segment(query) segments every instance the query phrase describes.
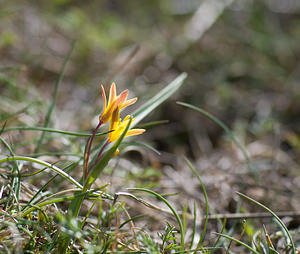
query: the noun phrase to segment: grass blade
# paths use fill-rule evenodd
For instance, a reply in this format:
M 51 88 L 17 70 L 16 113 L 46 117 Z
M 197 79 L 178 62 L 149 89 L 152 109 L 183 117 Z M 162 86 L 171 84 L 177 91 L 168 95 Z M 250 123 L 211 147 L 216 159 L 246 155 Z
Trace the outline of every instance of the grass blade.
M 284 235 L 287 235 L 290 242 L 287 241 L 287 244 L 292 246 L 292 253 L 295 254 L 296 254 L 295 246 L 292 238 L 287 228 L 280 218 L 271 210 L 267 207 L 255 200 L 247 196 L 246 195 L 239 192 L 237 192 L 238 195 L 256 204 L 261 207 L 267 211 L 272 214 L 272 215 L 280 225 Z
M 237 239 L 227 235 L 218 233 L 214 233 L 220 236 L 224 237 L 233 241 L 237 243 L 242 245 L 247 248 L 251 251 L 256 254 L 261 254 L 255 250 L 251 247 L 245 243 Z
M 133 114 L 135 121 L 132 125 L 131 127 L 135 126 L 151 112 L 166 100 L 171 96 L 180 88 L 187 76 L 187 74 L 186 73 L 182 73 L 167 86 L 158 93 L 153 97 L 137 109 Z
M 223 129 L 228 136 L 237 147 L 239 148 L 243 155 L 251 172 L 256 175 L 256 171 L 251 165 L 250 159 L 245 149 L 233 133 L 224 123 L 214 116 L 208 112 L 200 108 L 190 104 L 182 102 L 177 102 L 177 104 L 191 109 L 196 111 L 202 114 L 207 117 L 214 122 Z
M 15 161 L 13 162 L 14 166 L 14 171 L 16 171 L 16 177 L 13 178 L 12 185 L 13 189 L 18 200 L 19 199 L 21 187 L 21 179 L 20 170 L 17 162 Z M 9 152 L 12 157 L 14 156 L 14 154 L 13 150 L 7 142 L 0 136 L 0 140 L 3 145 L 7 148 Z
M 90 133 L 84 133 L 65 131 L 51 128 L 43 127 L 25 126 L 21 126 L 17 127 L 13 127 L 5 128 L 4 127 L 3 132 L 9 131 L 22 130 L 28 131 L 36 131 L 49 132 L 54 133 L 67 135 L 71 136 L 84 137 L 92 136 L 92 134 Z M 107 134 L 109 132 L 100 132 L 102 133 L 97 133 L 96 136 L 99 136 Z
M 161 154 L 158 150 L 148 143 L 140 141 L 125 141 L 127 142 L 123 142 L 121 143 L 127 147 L 128 146 L 134 146 L 139 147 L 146 148 L 154 152 L 159 155 Z
M 170 209 L 174 215 L 178 223 L 180 229 L 181 239 L 181 247 L 180 249 L 182 253 L 184 250 L 184 231 L 182 222 L 178 214 L 174 208 L 171 205 L 168 201 L 159 194 L 151 190 L 143 188 L 128 188 L 128 190 L 135 191 L 141 191 L 149 193 L 153 195 L 157 198 L 164 202 Z
M 160 125 L 164 124 L 168 124 L 169 122 L 169 120 L 159 120 L 157 121 L 153 121 L 141 124 L 137 126 L 137 128 L 141 128 L 145 129 L 148 128 L 146 129 L 150 128 Z
M 49 163 L 35 158 L 23 156 L 11 156 L 13 157 L 9 157 L 1 159 L 0 160 L 0 164 L 5 162 L 14 161 L 29 161 L 33 163 L 36 163 L 41 165 L 46 166 L 54 171 L 59 174 L 73 184 L 79 188 L 82 189 L 82 185 L 79 183 L 72 177 L 64 171 L 56 166 L 53 165 Z
M 208 198 L 205 186 L 201 179 L 200 175 L 191 163 L 186 157 L 185 160 L 190 169 L 191 169 L 198 179 L 200 183 L 204 194 L 205 200 L 206 216 L 204 224 L 202 233 L 197 245 L 196 249 L 198 249 L 203 241 L 203 240 L 205 236 L 208 220 L 209 205 L 208 204 Z
M 57 174 L 53 176 L 40 188 L 26 204 L 23 208 L 24 211 L 36 198 L 51 182 L 55 180 L 54 179 L 60 174 Z M 72 170 L 72 167 L 78 165 L 80 161 L 79 159 L 78 161 L 73 163 L 62 170 L 66 171 L 66 169 L 71 168 Z
M 190 244 L 190 249 L 192 249 L 194 243 L 197 227 L 197 209 L 195 201 L 194 202 L 193 217 L 194 217 L 193 220 L 193 225 L 192 238 Z

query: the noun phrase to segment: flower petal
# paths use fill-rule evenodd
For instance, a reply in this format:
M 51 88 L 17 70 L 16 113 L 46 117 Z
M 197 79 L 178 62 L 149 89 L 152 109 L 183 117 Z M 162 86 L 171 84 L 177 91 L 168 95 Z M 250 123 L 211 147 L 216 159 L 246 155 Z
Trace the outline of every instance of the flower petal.
M 132 130 L 128 130 L 125 136 L 126 137 L 130 136 L 139 135 L 145 132 L 147 130 L 143 129 L 130 129 Z
M 105 110 L 107 105 L 105 104 L 107 103 L 106 98 L 105 90 L 103 86 L 104 85 L 101 85 L 101 89 L 103 101 L 103 113 Z
M 109 142 L 113 142 L 118 139 L 119 134 L 119 130 L 120 116 L 119 109 L 118 107 L 113 111 L 112 115 L 110 125 L 108 137 Z
M 114 99 L 115 101 L 116 95 L 116 87 L 115 83 L 112 83 L 112 84 L 110 88 L 110 92 L 109 96 L 108 105 L 112 103 L 113 103 Z
M 121 106 L 126 100 L 128 96 L 128 90 L 126 90 L 122 92 L 117 98 L 117 104 L 119 107 L 119 105 Z M 121 110 L 121 107 L 120 108 Z
M 133 104 L 137 101 L 137 97 L 136 97 L 132 99 L 130 99 L 126 101 L 122 104 L 119 106 L 122 108 L 124 108 Z

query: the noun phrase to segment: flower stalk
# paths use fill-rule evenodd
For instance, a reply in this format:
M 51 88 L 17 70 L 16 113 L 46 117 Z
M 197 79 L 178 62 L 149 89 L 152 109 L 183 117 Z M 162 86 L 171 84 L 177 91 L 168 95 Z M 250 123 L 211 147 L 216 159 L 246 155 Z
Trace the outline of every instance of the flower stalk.
M 135 103 L 137 98 L 127 100 L 128 94 L 128 90 L 123 91 L 120 95 L 117 96 L 115 83 L 112 83 L 110 90 L 108 101 L 107 100 L 104 88 L 101 84 L 101 89 L 103 101 L 103 110 L 99 118 L 99 122 L 87 142 L 84 157 L 83 173 L 84 185 L 82 189 L 77 194 L 82 194 L 73 199 L 69 207 L 68 216 L 75 218 L 78 217 L 82 204 L 86 196 L 86 194 L 92 185 L 106 166 L 111 158 L 112 158 L 119 152 L 118 148 L 124 138 L 130 136 L 142 134 L 146 130 L 142 129 L 130 129 L 130 125 L 135 121 L 130 115 L 126 116 L 123 121 L 120 117 L 120 111 L 124 108 Z M 110 122 L 109 129 L 108 138 L 99 151 L 96 157 L 91 165 L 89 165 L 90 156 L 91 156 L 92 145 L 97 132 L 102 125 L 107 123 Z M 62 241 L 61 249 L 65 252 L 69 245 L 70 241 L 70 236 L 62 233 L 61 237 Z M 112 144 L 111 148 L 105 153 L 105 150 L 109 144 Z
M 94 130 L 91 137 L 88 139 L 87 146 L 87 151 L 85 152 L 84 159 L 84 179 L 86 179 L 89 172 L 88 171 L 88 165 L 91 149 L 93 141 L 98 130 L 101 126 L 102 125 L 102 121 L 100 119 L 98 124 Z

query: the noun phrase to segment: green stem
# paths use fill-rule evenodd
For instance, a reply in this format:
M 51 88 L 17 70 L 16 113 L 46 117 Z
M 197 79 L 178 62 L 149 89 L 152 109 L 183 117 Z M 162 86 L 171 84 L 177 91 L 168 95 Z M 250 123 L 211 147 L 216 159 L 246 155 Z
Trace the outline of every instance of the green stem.
M 87 153 L 86 151 L 84 158 L 85 156 L 84 167 L 84 179 L 86 179 L 89 170 L 88 169 L 89 158 L 90 154 L 93 141 L 96 134 L 98 130 L 102 124 L 102 122 L 100 119 L 99 122 L 95 129 L 94 130 L 91 137 L 88 139 L 87 148 Z

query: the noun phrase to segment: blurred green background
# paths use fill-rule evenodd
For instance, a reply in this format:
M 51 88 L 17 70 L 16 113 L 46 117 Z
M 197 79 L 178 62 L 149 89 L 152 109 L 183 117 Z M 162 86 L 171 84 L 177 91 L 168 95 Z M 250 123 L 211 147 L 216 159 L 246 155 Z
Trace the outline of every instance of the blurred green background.
M 69 129 L 93 129 L 92 116 L 101 113 L 99 84 L 103 83 L 107 86 L 113 81 L 117 82 L 118 90 L 129 88 L 132 96 L 139 96 L 139 100 L 143 101 L 163 87 L 181 72 L 188 72 L 188 78 L 180 92 L 154 114 L 152 120 L 166 119 L 171 123 L 153 129 L 145 135 L 146 139 L 156 141 L 156 145 L 159 149 L 176 153 L 187 152 L 190 156 L 198 157 L 218 146 L 222 130 L 211 122 L 175 104 L 176 100 L 184 101 L 203 108 L 222 120 L 248 143 L 260 137 L 272 143 L 275 131 L 280 132 L 280 146 L 297 154 L 299 150 L 300 98 L 299 80 L 300 76 L 300 3 L 295 0 L 282 1 L 272 0 L 259 1 L 249 0 L 225 1 L 178 0 L 84 1 L 59 0 L 47 1 L 15 1 L 0 1 L 0 87 L 3 98 L 1 102 L 1 120 L 7 118 L 10 113 L 25 109 L 27 113 L 26 119 L 18 119 L 29 125 L 39 124 L 36 114 L 40 114 L 42 122 L 46 102 L 51 98 L 55 82 L 72 41 L 76 41 L 59 93 L 54 126 Z M 29 105 L 35 94 L 39 94 L 39 107 L 34 108 Z M 18 92 L 5 88 L 18 86 Z

